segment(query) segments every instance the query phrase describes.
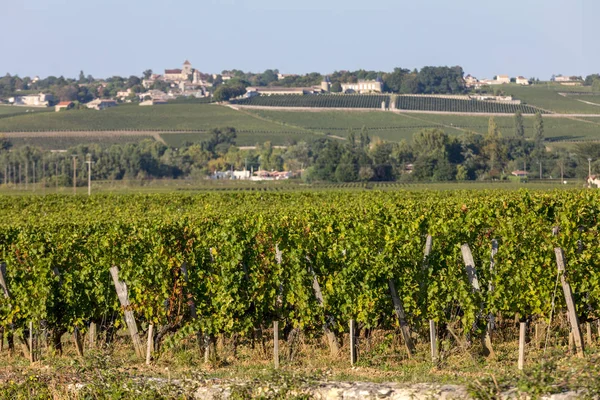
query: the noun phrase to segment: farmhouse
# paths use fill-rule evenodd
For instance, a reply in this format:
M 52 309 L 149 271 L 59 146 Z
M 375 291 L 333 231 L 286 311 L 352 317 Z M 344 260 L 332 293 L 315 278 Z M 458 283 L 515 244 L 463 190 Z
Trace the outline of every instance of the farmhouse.
M 383 83 L 381 79 L 377 77 L 377 80 L 360 80 L 356 83 L 341 83 L 342 90 L 347 93 L 368 93 L 375 92 L 379 93 L 383 92 Z
M 278 73 L 277 77 L 279 81 L 289 77 L 296 77 L 299 75 L 295 74 L 284 74 Z
M 529 80 L 522 76 L 518 76 L 516 79 L 516 83 L 520 85 L 528 86 L 529 84 Z
M 62 110 L 68 110 L 73 108 L 74 107 L 74 103 L 70 101 L 62 101 L 55 106 L 55 111 L 58 112 Z
M 497 83 L 500 84 L 510 83 L 510 77 L 507 75 L 497 75 L 495 80 L 496 80 Z
M 247 90 L 246 97 L 250 97 L 258 95 L 287 95 L 294 94 L 299 95 L 321 93 L 322 89 L 319 87 L 274 87 L 248 87 Z
M 477 78 L 469 74 L 464 78 L 466 87 L 472 87 L 476 86 L 479 81 Z
M 169 97 L 167 94 L 159 90 L 149 90 L 148 92 L 142 93 L 138 95 L 139 99 L 142 100 L 148 99 L 155 100 L 167 101 Z
M 128 97 L 132 93 L 132 89 L 130 88 L 129 88 L 125 91 L 118 91 L 116 95 L 117 98 L 121 100 L 123 100 Z
M 17 96 L 9 99 L 9 103 L 13 103 L 14 105 L 21 106 L 46 107 L 48 107 L 51 101 L 53 101 L 53 95 L 41 93 L 37 95 L 33 95 Z
M 92 109 L 99 110 L 103 110 L 117 105 L 117 102 L 114 100 L 99 99 L 95 99 L 85 104 L 87 108 Z
M 528 176 L 528 172 L 523 170 L 515 170 L 514 172 L 513 170 L 511 174 L 514 176 L 522 178 L 526 178 Z
M 167 101 L 158 99 L 151 99 L 149 100 L 143 101 L 139 103 L 139 106 L 152 106 L 156 105 L 167 104 Z

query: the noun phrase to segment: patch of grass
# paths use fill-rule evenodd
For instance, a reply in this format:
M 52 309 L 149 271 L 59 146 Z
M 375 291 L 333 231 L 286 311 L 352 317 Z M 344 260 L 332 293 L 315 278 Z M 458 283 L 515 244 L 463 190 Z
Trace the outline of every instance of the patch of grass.
M 16 115 L 25 114 L 33 114 L 50 112 L 54 112 L 54 107 L 45 107 L 47 108 L 33 107 L 15 106 L 7 105 L 0 105 L 0 118 Z
M 506 93 L 515 97 L 530 105 L 536 106 L 551 111 L 558 113 L 579 114 L 596 114 L 600 113 L 600 107 L 590 105 L 577 101 L 577 99 L 571 96 L 562 96 L 558 93 L 563 92 L 575 91 L 575 89 L 570 90 L 570 87 L 552 84 L 540 84 L 529 86 L 522 86 L 514 84 L 500 86 L 500 89 Z M 587 91 L 585 87 L 576 87 L 577 91 Z
M 257 110 L 251 111 L 262 117 L 292 126 L 298 126 L 317 131 L 346 137 L 350 128 L 354 130 L 357 135 L 362 127 L 366 127 L 372 137 L 377 137 L 391 141 L 410 140 L 415 133 L 422 129 L 429 128 L 436 128 L 443 129 L 447 134 L 457 135 L 470 131 L 486 135 L 489 121 L 489 116 L 468 116 L 413 113 L 400 114 L 385 112 L 370 111 L 360 112 L 334 111 L 312 112 Z M 548 118 L 544 118 L 545 136 L 557 140 L 595 140 L 600 139 L 600 118 L 575 119 L 567 118 Z M 495 119 L 505 137 L 514 136 L 514 116 L 496 116 Z M 526 137 L 534 137 L 534 116 L 525 116 L 524 120 Z
M 138 143 L 143 140 L 154 140 L 154 137 L 142 135 L 102 136 L 88 135 L 86 136 L 72 136 L 50 137 L 46 136 L 32 137 L 12 137 L 9 139 L 13 148 L 17 148 L 27 146 L 37 147 L 46 150 L 62 150 L 79 145 L 83 145 L 98 144 L 104 146 L 108 146 L 116 144 L 122 145 L 132 143 Z
M 205 131 L 215 128 L 228 126 L 241 130 L 256 132 L 285 132 L 301 130 L 262 120 L 227 107 L 213 104 L 168 104 L 150 107 L 142 107 L 135 105 L 120 105 L 103 111 L 87 110 L 74 110 L 57 113 L 40 113 L 33 115 L 22 115 L 4 118 L 0 118 L 0 132 L 37 131 L 54 131 L 133 130 L 165 131 L 180 130 Z
M 279 132 L 249 132 L 244 129 L 237 131 L 237 137 L 235 141 L 237 146 L 252 146 L 270 141 L 273 145 L 282 146 L 286 146 L 301 141 L 308 141 L 324 137 L 323 135 L 315 134 L 306 131 L 294 130 Z M 211 135 L 207 133 L 200 132 L 196 133 L 161 133 L 160 136 L 169 146 L 180 146 L 186 142 L 196 143 L 208 139 Z
M 18 355 L 11 358 L 5 353 L 0 354 L 0 398 L 108 398 L 139 399 L 188 398 L 201 386 L 229 384 L 239 398 L 252 398 L 260 393 L 265 399 L 304 398 L 305 389 L 324 381 L 421 383 L 466 385 L 474 398 L 495 399 L 500 393 L 512 389 L 536 398 L 543 394 L 582 389 L 590 399 L 600 395 L 600 349 L 594 345 L 588 346 L 585 359 L 579 359 L 568 353 L 564 335 L 551 340 L 549 351 L 545 355 L 540 343 L 531 342 L 527 345 L 525 371 L 517 371 L 517 329 L 508 328 L 494 340 L 495 358 L 481 357 L 478 341 L 464 350 L 445 334 L 440 337 L 440 361 L 431 363 L 428 344 L 424 336 L 419 335 L 415 354 L 409 359 L 398 331 L 373 331 L 368 337 L 358 335 L 358 364 L 352 368 L 349 364 L 347 335 L 340 336 L 342 346 L 339 355 L 331 355 L 325 341 L 318 337 L 301 335 L 294 360 L 288 360 L 288 345 L 284 336 L 280 342 L 280 371 L 272 368 L 272 334 L 265 329 L 263 339 L 238 338 L 234 347 L 232 337 L 221 337 L 217 342 L 215 358 L 206 364 L 194 335 L 179 341 L 172 347 L 154 356 L 152 364 L 148 365 L 136 358 L 127 336 L 119 335 L 111 345 L 98 350 L 86 350 L 83 358 L 77 356 L 72 341 L 63 336 L 64 355 L 58 356 L 45 349 L 40 360 L 33 364 Z

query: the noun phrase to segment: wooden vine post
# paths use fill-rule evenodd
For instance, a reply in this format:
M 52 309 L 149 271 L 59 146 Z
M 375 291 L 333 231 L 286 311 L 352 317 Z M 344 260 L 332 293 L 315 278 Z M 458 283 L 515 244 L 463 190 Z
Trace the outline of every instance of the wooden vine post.
M 279 354 L 279 321 L 275 320 L 273 323 L 273 354 L 274 368 L 278 370 L 280 361 Z M 279 313 L 283 304 L 283 287 L 280 281 L 276 301 L 276 308 L 277 316 L 279 319 Z M 282 253 L 279 249 L 278 245 L 276 245 L 275 252 L 275 256 L 276 262 L 280 270 L 282 262 Z
M 196 307 L 194 299 L 192 295 L 187 288 L 189 284 L 189 279 L 187 267 L 187 263 L 183 262 L 180 268 L 181 273 L 185 283 L 186 287 L 185 289 L 187 293 L 185 294 L 188 300 L 188 304 L 190 308 L 190 316 L 192 320 L 197 320 L 197 314 Z M 200 331 L 196 332 L 197 342 L 199 346 L 206 341 L 202 339 L 202 335 Z M 210 355 L 205 354 L 205 360 L 207 363 Z M 152 348 L 154 348 L 154 341 L 152 341 Z M 148 342 L 150 345 L 150 338 L 148 338 Z M 204 352 L 206 353 L 206 348 Z
M 434 320 L 429 320 L 430 340 L 430 347 L 432 362 L 436 364 L 439 358 L 437 343 L 437 329 L 436 324 Z M 424 256 L 422 266 L 422 271 L 425 272 L 429 269 L 429 258 L 431 253 L 432 247 L 432 236 L 428 235 L 426 238 L 426 242 L 424 252 Z M 425 279 L 422 281 L 425 282 Z
M 349 328 L 350 350 L 350 359 L 351 367 L 352 365 L 353 367 L 357 360 L 356 339 L 356 333 L 355 320 L 351 319 L 349 323 Z
M 3 294 L 6 299 L 10 299 L 11 297 L 6 278 L 6 263 L 2 262 L 0 265 L 0 285 L 2 288 Z M 14 344 L 13 327 L 11 323 L 10 331 L 7 334 L 7 339 L 10 356 L 14 353 Z
M 472 253 L 468 244 L 464 244 L 461 246 L 461 250 L 468 278 L 474 292 L 480 292 L 480 286 Z M 492 347 L 488 329 L 486 331 L 482 337 L 483 354 L 487 357 L 494 357 L 494 351 Z
M 388 282 L 390 292 L 394 306 L 395 313 L 400 325 L 402 334 L 409 358 L 413 358 L 412 357 L 415 351 L 415 347 L 411 337 L 411 333 L 409 325 L 406 321 L 406 317 L 402 302 L 399 297 L 393 281 L 391 278 Z
M 493 355 L 493 352 L 491 336 L 492 331 L 495 329 L 495 318 L 493 313 L 488 313 L 488 321 L 484 339 L 484 349 L 491 349 L 490 355 Z M 490 277 L 494 276 L 495 266 L 495 257 L 498 251 L 498 241 L 495 239 L 493 239 L 490 260 Z M 495 289 L 491 279 L 488 286 L 488 293 L 491 294 Z
M 331 331 L 329 327 L 334 321 L 333 317 L 326 315 L 327 320 L 323 328 L 329 344 L 331 353 L 333 356 L 337 356 L 339 353 L 339 345 L 335 334 Z M 309 264 L 309 270 L 313 277 L 313 288 L 315 295 L 316 299 L 320 306 L 324 308 L 324 300 L 319 282 L 318 281 L 315 272 Z
M 519 347 L 518 368 L 519 370 L 523 370 L 524 366 L 525 356 L 525 352 L 526 330 L 526 322 L 520 322 L 519 343 Z
M 128 293 L 126 283 L 119 280 L 119 270 L 117 266 L 112 266 L 110 271 L 113 281 L 120 303 L 124 310 L 125 321 L 129 331 L 136 354 L 139 358 L 143 358 L 144 354 L 143 347 L 139 336 L 136 322 L 132 311 L 128 309 L 130 305 L 128 297 Z
M 577 315 L 571 287 L 567 281 L 565 275 L 566 264 L 564 254 L 562 248 L 554 248 L 558 271 L 559 272 L 568 312 L 568 317 L 575 346 L 578 357 L 584 358 L 584 345 Z
M 148 328 L 147 342 L 146 353 L 146 365 L 150 365 L 151 359 L 152 350 L 154 346 L 153 333 L 153 324 L 150 324 Z

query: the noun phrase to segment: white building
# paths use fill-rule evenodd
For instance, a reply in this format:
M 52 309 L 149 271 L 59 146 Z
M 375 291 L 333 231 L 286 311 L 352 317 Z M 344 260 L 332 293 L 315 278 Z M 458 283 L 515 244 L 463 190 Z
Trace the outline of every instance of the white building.
M 245 90 L 247 90 L 246 97 L 252 97 L 258 95 L 287 95 L 294 94 L 299 95 L 321 93 L 322 89 L 319 87 L 277 87 L 273 86 L 269 87 L 265 86 L 266 87 L 249 87 Z
M 524 85 L 525 86 L 529 85 L 529 80 L 522 76 L 518 76 L 516 79 L 516 83 L 520 85 Z
M 161 100 L 151 100 L 153 99 L 149 100 L 143 101 L 139 103 L 139 106 L 152 106 L 156 105 L 167 104 L 167 101 Z
M 495 80 L 499 83 L 497 84 L 505 84 L 510 83 L 510 77 L 507 75 L 497 75 Z
M 115 100 L 99 99 L 95 99 L 85 104 L 87 108 L 92 109 L 99 110 L 103 110 L 112 107 L 117 106 L 117 102 Z
M 30 95 L 11 97 L 8 102 L 18 106 L 47 107 L 48 107 L 50 102 L 53 101 L 53 95 L 41 93 L 37 95 Z
M 468 87 L 472 87 L 476 86 L 479 81 L 477 78 L 469 74 L 464 78 L 466 86 Z
M 140 100 L 141 101 L 145 100 L 148 96 L 150 100 L 151 100 L 167 101 L 170 97 L 165 93 L 159 90 L 150 90 L 144 93 L 138 94 L 138 96 Z
M 383 92 L 383 85 L 382 81 L 378 78 L 377 80 L 360 80 L 356 83 L 343 83 L 341 84 L 343 92 L 350 93 L 379 93 Z

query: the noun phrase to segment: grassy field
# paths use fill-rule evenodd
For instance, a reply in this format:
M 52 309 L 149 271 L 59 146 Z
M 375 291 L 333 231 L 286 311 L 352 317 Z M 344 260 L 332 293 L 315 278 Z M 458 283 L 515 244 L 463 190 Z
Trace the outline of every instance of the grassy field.
M 335 137 L 347 137 L 350 128 L 357 133 L 365 126 L 371 136 L 391 141 L 411 140 L 415 132 L 427 128 L 440 128 L 455 136 L 469 130 L 485 135 L 490 117 L 415 113 L 396 113 L 376 111 L 321 111 L 317 112 L 266 110 L 247 110 L 237 111 L 230 108 L 213 104 L 173 104 L 153 107 L 144 107 L 125 105 L 102 111 L 75 111 L 59 113 L 44 112 L 0 118 L 0 132 L 23 131 L 52 131 L 61 130 L 80 131 L 103 130 L 133 130 L 158 132 L 168 145 L 178 146 L 186 142 L 197 142 L 207 137 L 205 132 L 167 133 L 172 130 L 208 131 L 213 128 L 231 126 L 238 130 L 237 145 L 250 146 L 270 141 L 275 145 L 286 145 L 297 141 L 314 139 L 328 135 Z M 557 140 L 600 140 L 600 117 L 580 118 L 545 118 L 545 136 Z M 50 149 L 60 149 L 82 143 L 126 143 L 138 141 L 140 138 L 112 138 L 90 137 L 56 139 L 55 138 L 12 139 L 14 147 L 28 144 Z M 501 116 L 495 118 L 505 136 L 512 136 L 514 129 L 513 116 Z M 525 117 L 526 136 L 533 137 L 533 117 Z M 575 99 L 558 96 L 564 99 L 586 106 Z M 539 91 L 538 87 L 517 89 Z M 592 95 L 578 97 L 595 99 Z
M 347 137 L 350 128 L 356 131 L 360 130 L 363 126 L 367 128 L 371 136 L 376 136 L 386 140 L 397 141 L 404 139 L 410 140 L 414 133 L 424 128 L 442 128 L 449 134 L 460 134 L 467 130 L 483 134 L 487 132 L 489 117 L 427 114 L 399 114 L 379 112 L 344 112 L 340 111 L 320 112 L 305 112 L 283 111 L 257 110 L 256 114 L 271 120 Z M 600 118 L 590 118 L 584 119 L 550 118 L 544 118 L 545 130 L 545 136 L 557 140 L 600 140 Z M 494 117 L 504 136 L 512 136 L 514 131 L 514 116 Z M 526 135 L 530 137 L 534 136 L 534 117 L 524 117 Z
M 142 135 L 136 136 L 91 136 L 72 137 L 74 136 L 52 137 L 11 138 L 9 139 L 13 147 L 20 147 L 27 146 L 37 147 L 46 150 L 61 150 L 80 145 L 98 144 L 104 146 L 109 146 L 115 144 L 120 144 L 137 143 L 143 140 L 155 140 L 154 137 Z
M 33 107 L 12 106 L 8 105 L 0 105 L 0 118 L 6 117 L 14 115 L 27 114 L 33 113 L 35 114 L 39 113 L 54 112 L 54 108 L 52 107 L 43 108 Z
M 429 115 L 419 114 L 399 114 L 386 112 L 372 111 L 357 112 L 339 111 L 306 112 L 290 111 L 252 110 L 252 112 L 264 118 L 281 123 L 302 127 L 319 132 L 346 137 L 351 129 L 357 134 L 364 127 L 368 128 L 370 136 L 392 141 L 410 140 L 415 132 L 427 128 L 442 128 L 450 134 L 458 134 L 462 132 L 449 126 L 445 126 L 441 123 L 428 120 Z
M 563 92 L 576 91 L 580 92 L 589 91 L 590 89 L 586 87 L 571 87 L 556 85 L 548 85 L 542 84 L 525 87 L 514 84 L 500 86 L 501 90 L 528 104 L 558 113 L 581 114 L 596 114 L 600 113 L 600 107 L 590 105 L 580 102 L 574 96 L 561 96 L 558 92 Z
M 545 137 L 557 140 L 600 140 L 600 118 L 575 119 L 565 118 L 544 118 Z M 487 132 L 489 117 L 464 116 L 442 115 L 424 115 L 418 117 L 425 118 L 430 121 L 458 127 L 468 130 L 483 134 Z M 514 135 L 514 117 L 494 117 L 501 130 L 503 135 L 508 137 Z M 524 117 L 525 128 L 527 137 L 532 137 L 534 134 L 534 117 Z
M 58 113 L 42 113 L 35 115 L 22 115 L 0 119 L 0 132 L 23 131 L 45 131 L 68 130 L 74 131 L 105 130 L 194 130 L 199 131 L 228 126 L 249 131 L 275 132 L 290 131 L 295 129 L 255 118 L 245 113 L 236 111 L 226 107 L 209 104 L 172 104 L 152 107 L 141 107 L 134 105 L 123 105 L 102 111 L 84 110 L 76 110 Z
M 315 134 L 305 131 L 297 130 L 293 130 L 278 132 L 250 132 L 243 130 L 237 130 L 236 146 L 252 146 L 270 141 L 272 145 L 283 146 L 290 145 L 300 141 L 309 141 L 324 137 L 322 134 Z M 174 146 L 180 146 L 187 142 L 195 143 L 208 139 L 210 135 L 207 133 L 161 133 L 160 136 L 167 145 Z

